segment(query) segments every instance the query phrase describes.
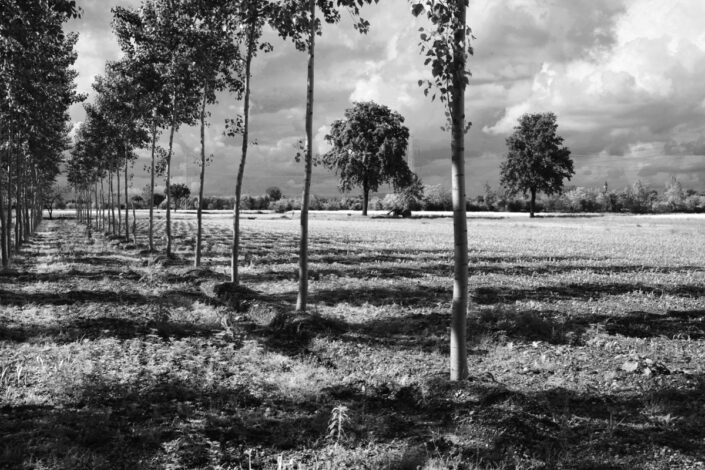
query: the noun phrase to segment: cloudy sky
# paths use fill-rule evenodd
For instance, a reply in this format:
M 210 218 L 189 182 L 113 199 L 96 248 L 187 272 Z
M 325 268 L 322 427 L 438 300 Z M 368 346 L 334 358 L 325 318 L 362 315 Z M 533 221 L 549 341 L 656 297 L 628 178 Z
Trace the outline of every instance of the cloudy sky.
M 507 138 L 522 113 L 552 111 L 558 115 L 559 132 L 572 152 L 576 173 L 570 184 L 624 186 L 638 179 L 660 190 L 674 175 L 688 188 L 705 190 L 705 49 L 705 2 L 698 0 L 471 0 L 467 20 L 473 31 L 475 53 L 469 64 L 473 75 L 467 93 L 466 115 L 473 125 L 465 140 L 469 195 L 481 194 L 485 182 L 496 187 Z M 367 36 L 356 34 L 345 14 L 340 25 L 327 26 L 317 44 L 314 125 L 317 150 L 325 152 L 324 137 L 332 120 L 339 119 L 353 101 L 374 100 L 402 113 L 412 134 L 411 164 L 426 184 L 450 185 L 450 136 L 439 129 L 444 120 L 442 104 L 426 99 L 416 82 L 429 75 L 418 52 L 418 28 L 424 24 L 410 15 L 407 0 L 381 0 L 379 5 L 369 7 L 364 14 L 373 27 Z M 270 34 L 274 52 L 257 57 L 253 74 L 252 134 L 258 143 L 248 157 L 244 191 L 256 194 L 275 184 L 287 195 L 299 195 L 304 167 L 294 161 L 296 141 L 304 136 L 306 56 Z M 77 71 L 79 91 L 90 93 L 93 77 L 103 72 L 104 62 L 121 56 L 110 26 L 112 5 L 139 6 L 139 0 L 78 0 L 84 10 L 83 18 L 70 22 L 67 29 L 79 32 Z M 207 172 L 207 194 L 232 195 L 240 143 L 222 136 L 224 119 L 238 113 L 242 105 L 225 94 L 211 109 L 211 125 L 207 130 L 207 152 L 215 157 Z M 183 127 L 175 138 L 174 180 L 197 188 L 197 167 L 193 164 L 199 151 L 198 129 Z M 335 177 L 316 167 L 312 191 L 318 195 L 336 194 Z M 142 169 L 148 161 L 145 155 L 135 168 L 135 188 L 141 188 L 148 181 Z M 85 119 L 80 104 L 70 110 L 75 123 Z

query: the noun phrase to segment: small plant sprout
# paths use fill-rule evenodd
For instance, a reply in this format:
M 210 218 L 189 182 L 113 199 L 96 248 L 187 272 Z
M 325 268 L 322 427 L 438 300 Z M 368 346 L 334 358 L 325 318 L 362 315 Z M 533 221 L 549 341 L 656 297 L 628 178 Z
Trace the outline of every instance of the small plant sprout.
M 336 446 L 345 435 L 344 429 L 344 425 L 349 422 L 349 418 L 348 414 L 349 408 L 344 405 L 338 405 L 332 409 L 328 425 L 328 430 L 327 437 L 329 441 L 334 441 Z

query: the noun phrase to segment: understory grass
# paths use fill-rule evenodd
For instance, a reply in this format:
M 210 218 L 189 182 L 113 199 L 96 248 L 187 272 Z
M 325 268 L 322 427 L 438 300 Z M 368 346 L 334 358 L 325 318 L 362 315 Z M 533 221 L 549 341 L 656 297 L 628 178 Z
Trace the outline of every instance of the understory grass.
M 217 214 L 205 218 L 204 267 L 191 268 L 195 220 L 189 213 L 175 215 L 176 258 L 144 253 L 146 220 L 139 218 L 137 244 L 94 233 L 89 242 L 72 220 L 45 221 L 10 269 L 0 272 L 0 468 L 55 469 L 141 468 L 294 469 L 370 468 L 399 469 L 634 469 L 705 468 L 705 218 L 630 217 L 469 220 L 471 306 L 468 319 L 469 379 L 455 383 L 448 380 L 449 331 L 453 268 L 452 223 L 449 219 L 369 220 L 355 216 L 315 216 L 311 221 L 311 299 L 309 315 L 296 314 L 298 220 L 287 217 L 257 217 L 243 220 L 242 289 L 227 297 L 229 220 Z

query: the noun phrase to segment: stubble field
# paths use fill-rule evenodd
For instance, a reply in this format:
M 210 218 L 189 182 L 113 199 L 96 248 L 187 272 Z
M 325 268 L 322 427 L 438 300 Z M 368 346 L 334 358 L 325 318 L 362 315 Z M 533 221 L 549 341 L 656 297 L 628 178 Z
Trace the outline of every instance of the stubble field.
M 204 268 L 191 269 L 196 217 L 179 212 L 175 215 L 176 261 L 142 254 L 146 220 L 140 215 L 138 244 L 94 234 L 91 240 L 72 219 L 46 220 L 11 269 L 0 274 L 0 468 L 231 468 L 511 469 L 552 468 L 705 468 L 705 218 L 700 217 L 474 218 L 469 221 L 471 310 L 468 323 L 470 379 L 456 384 L 447 381 L 452 265 L 452 220 L 445 218 L 404 220 L 316 214 L 311 221 L 311 317 L 293 316 L 297 285 L 298 220 L 289 216 L 249 214 L 243 221 L 242 283 L 250 290 L 238 313 L 218 291 L 227 278 L 231 220 L 224 214 L 205 215 Z

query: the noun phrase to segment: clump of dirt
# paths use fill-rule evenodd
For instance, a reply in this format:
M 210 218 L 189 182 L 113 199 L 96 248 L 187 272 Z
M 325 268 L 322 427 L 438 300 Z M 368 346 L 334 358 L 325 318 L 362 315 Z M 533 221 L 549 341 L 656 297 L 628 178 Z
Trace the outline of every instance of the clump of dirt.
M 267 328 L 269 332 L 269 337 L 268 341 L 271 345 L 286 349 L 299 350 L 305 349 L 313 338 L 319 335 L 331 335 L 336 336 L 344 333 L 349 329 L 343 321 L 314 314 L 309 314 L 297 312 L 292 313 L 286 312 L 278 312 L 271 321 Z
M 143 260 L 143 266 L 148 266 L 150 263 L 154 266 L 164 267 L 181 266 L 183 265 L 183 261 L 178 258 L 172 254 L 172 255 L 161 254 L 154 257 L 150 259 Z
M 239 312 L 247 312 L 255 300 L 259 299 L 260 295 L 257 291 L 241 285 L 235 285 L 231 282 L 216 283 L 214 282 L 205 282 L 201 284 L 202 290 L 209 296 L 224 304 L 229 305 Z
M 272 332 L 279 333 L 291 333 L 295 334 L 304 332 L 308 332 L 314 334 L 320 333 L 335 334 L 342 334 L 348 329 L 346 324 L 340 320 L 315 314 L 300 313 L 298 312 L 292 313 L 278 312 L 269 324 L 269 328 Z
M 209 268 L 203 267 L 189 267 L 176 269 L 169 272 L 166 277 L 166 282 L 180 282 L 198 285 L 207 281 L 219 281 L 224 282 L 228 277 L 224 274 L 216 272 Z

